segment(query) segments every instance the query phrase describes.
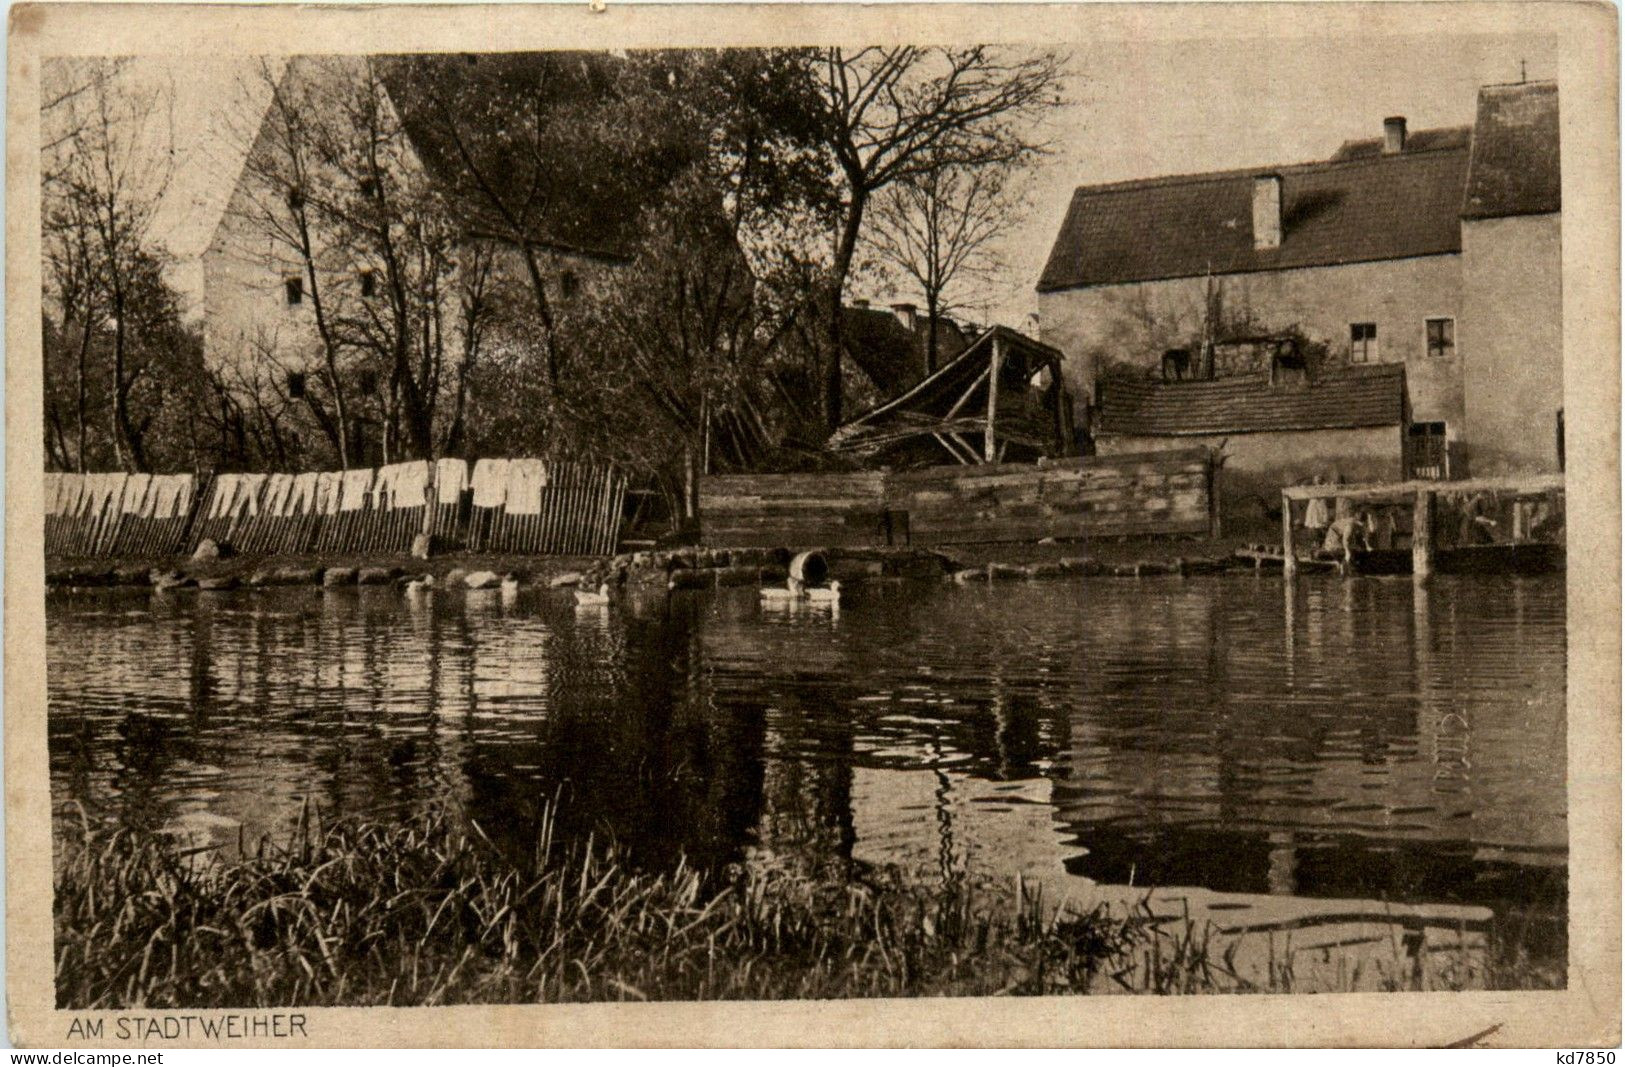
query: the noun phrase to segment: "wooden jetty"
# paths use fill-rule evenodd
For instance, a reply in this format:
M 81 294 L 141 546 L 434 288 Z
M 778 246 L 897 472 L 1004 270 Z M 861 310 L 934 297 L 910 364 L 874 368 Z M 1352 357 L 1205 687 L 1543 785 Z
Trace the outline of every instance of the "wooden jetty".
M 1562 473 L 1449 481 L 1421 480 L 1381 484 L 1288 486 L 1282 489 L 1282 543 L 1277 557 L 1262 545 L 1251 556 L 1261 563 L 1268 557 L 1279 558 L 1284 577 L 1292 578 L 1300 568 L 1325 565 L 1348 572 L 1404 573 L 1407 553 L 1411 575 L 1422 581 L 1438 571 L 1492 573 L 1561 569 L 1564 562 L 1564 545 L 1531 540 L 1524 505 L 1530 498 L 1561 499 L 1565 482 Z M 1345 550 L 1342 561 L 1301 551 L 1296 543 L 1295 505 L 1319 499 L 1334 504 L 1407 508 L 1410 513 L 1410 549 Z M 1499 543 L 1440 546 L 1439 498 L 1468 499 L 1484 496 L 1514 500 L 1514 515 L 1510 539 Z

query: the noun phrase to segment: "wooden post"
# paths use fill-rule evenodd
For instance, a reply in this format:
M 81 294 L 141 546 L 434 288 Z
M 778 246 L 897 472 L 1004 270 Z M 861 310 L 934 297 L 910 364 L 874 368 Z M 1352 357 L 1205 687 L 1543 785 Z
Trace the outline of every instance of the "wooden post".
M 1416 492 L 1413 517 L 1412 546 L 1413 577 L 1419 581 L 1428 579 L 1433 572 L 1434 556 L 1435 495 L 1432 490 L 1420 489 Z
M 1004 342 L 1002 337 L 995 332 L 993 339 L 988 388 L 988 401 L 987 418 L 984 434 L 984 462 L 990 464 L 996 462 L 995 429 L 997 413 L 999 381 L 1004 355 Z
M 1293 540 L 1292 502 L 1283 490 L 1282 499 L 1283 577 L 1287 579 L 1296 578 L 1297 564 Z

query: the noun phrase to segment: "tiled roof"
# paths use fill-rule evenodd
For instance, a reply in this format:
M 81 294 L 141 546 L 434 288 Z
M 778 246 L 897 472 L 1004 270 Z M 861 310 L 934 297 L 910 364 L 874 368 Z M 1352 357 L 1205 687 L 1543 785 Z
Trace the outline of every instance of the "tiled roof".
M 1459 214 L 1469 152 L 1462 145 L 1339 161 L 1135 181 L 1077 189 L 1038 286 L 1040 292 L 1080 286 L 1325 265 L 1460 252 Z M 1255 250 L 1252 230 L 1253 179 L 1271 174 L 1281 177 L 1283 234 L 1279 248 Z
M 1476 219 L 1555 212 L 1561 209 L 1558 89 L 1554 82 L 1534 82 L 1481 88 L 1463 215 L 1464 219 Z
M 1466 148 L 1471 143 L 1472 127 L 1461 126 L 1418 130 L 1409 132 L 1405 138 L 1405 152 Z M 1376 138 L 1346 140 L 1330 159 L 1334 162 L 1374 157 L 1382 154 L 1384 138 Z
M 1405 375 L 1403 363 L 1323 367 L 1309 384 L 1293 383 L 1271 384 L 1268 374 L 1249 374 L 1209 380 L 1170 382 L 1133 378 L 1104 378 L 1097 384 L 1098 432 L 1150 436 L 1167 436 L 1345 428 L 1399 425 L 1404 419 Z

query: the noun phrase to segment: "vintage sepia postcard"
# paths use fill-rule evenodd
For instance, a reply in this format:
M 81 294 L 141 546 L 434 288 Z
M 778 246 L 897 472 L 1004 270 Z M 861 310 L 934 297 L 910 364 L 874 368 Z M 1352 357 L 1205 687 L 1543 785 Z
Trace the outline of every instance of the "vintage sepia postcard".
M 445 1045 L 1602 1045 L 1620 1041 L 1620 462 L 1618 12 L 1605 4 L 595 5 L 24 5 L 11 9 L 8 83 L 5 775 L 8 1027 L 21 1046 L 177 1048 Z

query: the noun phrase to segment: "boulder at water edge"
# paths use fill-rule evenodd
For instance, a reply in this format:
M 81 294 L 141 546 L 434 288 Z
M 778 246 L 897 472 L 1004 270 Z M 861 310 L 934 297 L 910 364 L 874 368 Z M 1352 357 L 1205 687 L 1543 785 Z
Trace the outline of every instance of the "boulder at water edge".
M 361 585 L 381 585 L 388 584 L 401 573 L 398 569 L 378 567 L 368 567 L 360 570 L 357 575 L 357 583 Z
M 350 567 L 333 567 L 327 569 L 323 577 L 323 586 L 333 586 L 354 584 L 357 576 L 357 569 Z
M 578 586 L 584 581 L 584 576 L 579 572 L 563 572 L 548 581 L 548 587 L 554 589 Z
M 191 556 L 192 560 L 201 562 L 217 560 L 224 554 L 220 545 L 212 539 L 204 538 L 199 543 Z
M 484 570 L 471 573 L 463 580 L 469 589 L 482 589 L 498 587 L 501 581 L 501 577 L 493 571 Z

